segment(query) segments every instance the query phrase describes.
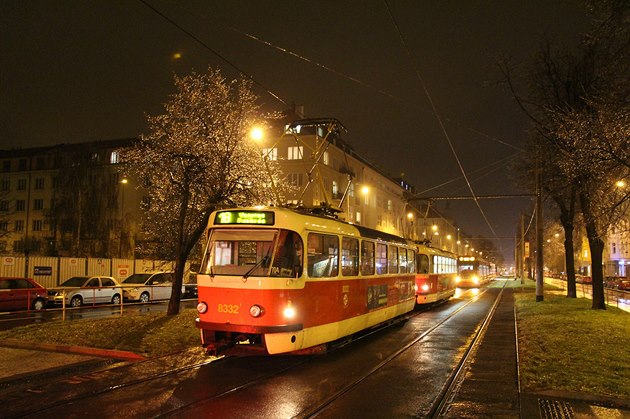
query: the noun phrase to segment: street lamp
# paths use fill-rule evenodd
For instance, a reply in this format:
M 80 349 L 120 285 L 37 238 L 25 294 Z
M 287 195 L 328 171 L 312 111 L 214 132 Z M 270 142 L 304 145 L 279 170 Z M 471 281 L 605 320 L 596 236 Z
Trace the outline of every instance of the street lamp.
M 124 178 L 120 181 L 121 187 L 121 206 L 120 223 L 119 246 L 119 250 L 118 255 L 122 260 L 122 246 L 124 231 L 124 221 L 125 217 L 124 215 L 125 205 L 124 201 L 125 197 L 125 186 L 128 182 L 128 178 Z
M 249 136 L 254 142 L 258 148 L 262 158 L 265 169 L 270 179 L 271 183 L 272 191 L 276 198 L 278 204 L 281 202 L 279 193 L 277 191 L 273 176 L 269 167 L 269 163 L 270 155 L 273 151 L 273 147 L 268 149 L 264 154 L 262 149 L 261 151 L 260 144 L 264 138 L 264 132 L 262 128 L 258 127 L 254 127 L 249 131 Z
M 414 221 L 413 219 L 414 217 L 412 212 L 408 212 L 407 214 L 407 218 L 410 224 L 409 229 L 409 237 L 413 240 L 415 236 L 413 229 L 413 225 Z

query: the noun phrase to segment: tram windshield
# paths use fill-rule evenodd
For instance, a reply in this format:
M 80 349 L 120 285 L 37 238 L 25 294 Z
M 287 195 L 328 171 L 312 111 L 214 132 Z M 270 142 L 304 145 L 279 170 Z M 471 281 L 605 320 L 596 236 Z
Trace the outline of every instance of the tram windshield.
M 201 272 L 212 276 L 219 275 L 242 276 L 242 278 L 267 276 L 296 277 L 302 275 L 302 242 L 300 237 L 297 233 L 287 230 L 265 229 L 213 229 L 210 234 L 210 238 L 201 267 Z

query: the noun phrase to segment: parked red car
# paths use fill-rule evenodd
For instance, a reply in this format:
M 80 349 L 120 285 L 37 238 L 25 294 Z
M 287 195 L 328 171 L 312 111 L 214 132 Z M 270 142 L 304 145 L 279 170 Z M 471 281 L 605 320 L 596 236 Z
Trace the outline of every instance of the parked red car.
M 40 310 L 45 308 L 47 303 L 47 290 L 32 279 L 28 278 L 18 278 L 0 277 L 0 310 Z
M 630 291 L 630 280 L 626 279 L 622 279 L 618 282 L 617 287 L 617 289 L 624 291 Z

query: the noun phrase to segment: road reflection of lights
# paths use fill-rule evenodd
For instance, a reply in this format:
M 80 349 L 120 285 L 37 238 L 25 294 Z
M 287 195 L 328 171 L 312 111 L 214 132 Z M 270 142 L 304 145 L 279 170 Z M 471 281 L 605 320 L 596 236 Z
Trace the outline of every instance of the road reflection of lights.
M 479 294 L 480 293 L 480 289 L 478 288 L 473 288 L 472 290 L 471 288 L 471 293 L 475 296 Z

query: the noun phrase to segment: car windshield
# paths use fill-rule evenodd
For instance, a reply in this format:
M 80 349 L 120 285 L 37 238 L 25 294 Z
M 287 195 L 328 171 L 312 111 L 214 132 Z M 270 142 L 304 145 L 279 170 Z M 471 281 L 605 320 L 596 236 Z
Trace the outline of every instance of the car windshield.
M 126 278 L 123 282 L 123 284 L 143 284 L 148 280 L 151 275 L 152 274 L 134 274 Z
M 64 287 L 79 287 L 83 286 L 85 282 L 90 278 L 88 277 L 72 277 L 61 284 L 60 286 Z

